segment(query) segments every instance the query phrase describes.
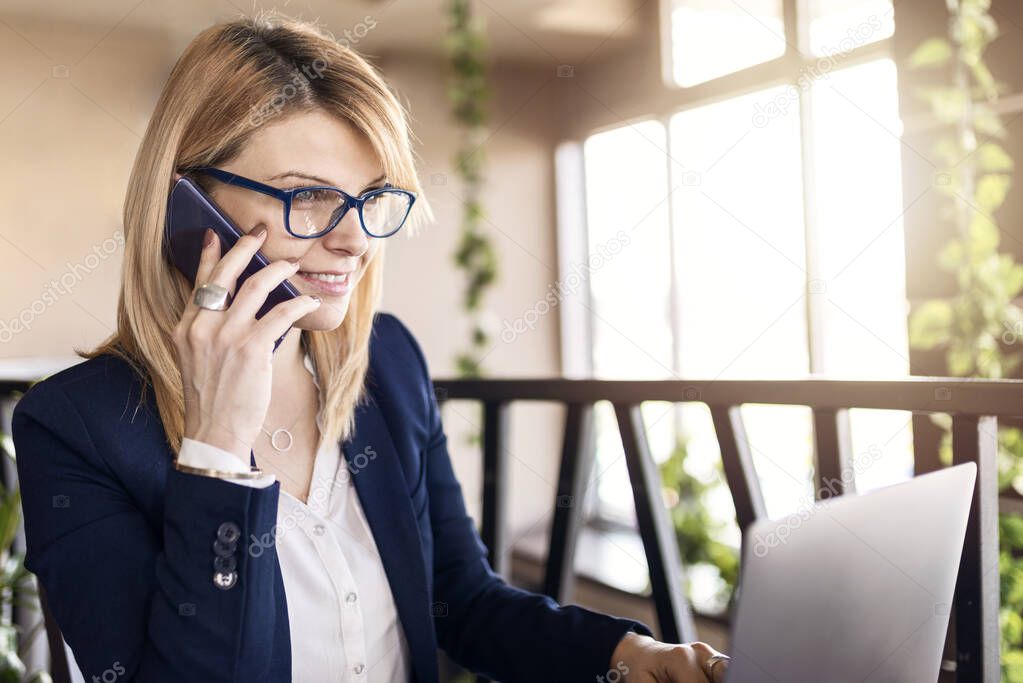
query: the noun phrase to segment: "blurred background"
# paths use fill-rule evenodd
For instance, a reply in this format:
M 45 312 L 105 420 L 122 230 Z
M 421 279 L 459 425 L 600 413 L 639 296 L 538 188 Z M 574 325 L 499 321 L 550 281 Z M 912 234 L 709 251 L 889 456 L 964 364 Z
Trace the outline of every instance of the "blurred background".
M 267 8 L 317 22 L 377 65 L 409 110 L 423 184 L 438 219 L 418 235 L 388 240 L 383 308 L 401 317 L 423 345 L 434 379 L 485 377 L 742 380 L 824 377 L 871 380 L 919 375 L 1016 378 L 1023 325 L 1018 302 L 1023 283 L 1023 203 L 1014 188 L 1014 162 L 1023 150 L 1023 5 L 1013 0 L 326 0 L 265 3 L 140 0 L 0 0 L 0 250 L 0 371 L 4 380 L 32 380 L 78 361 L 72 349 L 92 347 L 114 330 L 123 240 L 121 211 L 128 174 L 153 106 L 176 58 L 195 34 L 216 21 Z M 705 639 L 723 647 L 738 566 L 739 533 L 710 413 L 694 394 L 674 403 L 644 402 L 643 419 L 687 568 L 684 588 Z M 618 427 L 609 405 L 596 405 L 593 467 L 585 485 L 572 601 L 654 623 L 648 572 Z M 507 445 L 508 532 L 497 549 L 513 582 L 533 588 L 541 581 L 557 488 L 564 408 L 532 402 L 513 406 Z M 948 462 L 947 418 L 907 412 L 851 410 L 848 424 L 859 492 L 898 481 Z M 797 513 L 815 500 L 813 423 L 810 408 L 747 404 L 742 413 L 770 517 Z M 1000 434 L 1003 680 L 1023 682 L 1022 439 L 1008 427 Z M 470 510 L 481 512 L 480 410 L 470 401 L 447 401 L 442 416 Z M 29 672 L 45 664 L 45 640 L 17 638 Z M 18 557 L 17 504 L 6 505 L 11 522 L 4 557 Z M 23 580 L 12 567 L 4 583 Z

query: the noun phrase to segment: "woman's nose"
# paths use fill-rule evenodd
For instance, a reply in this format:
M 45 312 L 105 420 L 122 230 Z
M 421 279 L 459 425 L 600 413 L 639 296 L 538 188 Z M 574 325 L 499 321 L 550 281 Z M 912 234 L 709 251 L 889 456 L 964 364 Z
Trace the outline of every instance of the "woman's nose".
M 323 242 L 323 246 L 333 251 L 342 251 L 357 257 L 362 255 L 369 247 L 369 238 L 362 229 L 359 217 L 356 209 L 350 209 L 333 229 L 321 238 Z

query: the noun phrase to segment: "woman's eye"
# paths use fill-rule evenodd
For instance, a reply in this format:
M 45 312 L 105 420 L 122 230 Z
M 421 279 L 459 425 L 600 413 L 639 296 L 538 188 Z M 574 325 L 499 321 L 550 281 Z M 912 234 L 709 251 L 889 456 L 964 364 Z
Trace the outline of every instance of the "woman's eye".
M 294 194 L 293 201 L 297 203 L 311 203 L 327 201 L 337 202 L 337 197 L 336 193 L 326 190 L 304 190 Z

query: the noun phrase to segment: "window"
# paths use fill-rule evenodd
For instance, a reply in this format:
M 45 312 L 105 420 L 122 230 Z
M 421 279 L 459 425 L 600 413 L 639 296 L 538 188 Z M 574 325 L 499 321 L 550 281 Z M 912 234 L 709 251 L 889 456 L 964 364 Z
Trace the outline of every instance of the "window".
M 647 120 L 596 134 L 587 139 L 583 147 L 588 250 L 591 255 L 589 274 L 593 373 L 605 379 L 656 379 L 672 373 L 671 281 L 664 277 L 671 267 L 670 253 L 665 249 L 665 237 L 669 231 L 668 168 L 665 157 L 666 130 L 659 121 Z M 600 460 L 613 468 L 600 477 L 598 496 L 607 514 L 625 520 L 633 510 L 631 490 L 621 482 L 629 481 L 614 414 L 609 405 L 601 405 L 595 411 L 599 453 L 613 454 Z M 652 441 L 658 440 L 658 452 L 666 452 L 674 435 L 666 430 L 671 424 L 658 419 L 668 407 L 646 404 L 642 408 Z M 634 342 L 639 329 L 647 343 L 640 346 Z M 597 262 L 595 255 L 606 255 Z
M 782 0 L 734 0 L 728 3 L 717 0 L 669 0 L 663 4 L 666 8 L 665 25 L 670 31 L 670 37 L 664 43 L 670 47 L 670 55 L 666 62 L 669 80 L 680 86 L 689 87 L 781 56 L 786 52 L 782 16 Z
M 591 134 L 581 145 L 582 231 L 591 266 L 588 270 L 587 333 L 572 349 L 587 355 L 592 376 L 604 379 L 732 379 L 801 378 L 810 373 L 871 379 L 909 374 L 906 314 L 897 74 L 891 57 L 892 9 L 889 0 L 802 0 L 796 4 L 799 35 L 785 38 L 781 1 L 664 0 L 662 16 L 669 36 L 665 70 L 676 87 L 702 84 L 699 98 L 688 101 L 683 87 L 673 108 Z M 742 411 L 770 517 L 781 517 L 813 502 L 811 413 L 806 407 L 745 405 Z M 650 404 L 642 405 L 652 453 L 662 463 L 683 438 L 689 475 L 719 484 L 709 496 L 712 516 L 733 523 L 730 497 L 715 471 L 721 459 L 708 409 L 700 403 Z M 850 412 L 857 488 L 864 490 L 912 476 L 910 414 L 857 410 Z M 596 407 L 596 467 L 590 489 L 592 514 L 604 523 L 635 524 L 634 509 L 615 418 L 609 406 Z M 751 89 L 748 77 L 732 92 L 728 75 L 753 67 L 761 84 Z M 732 523 L 721 539 L 738 546 L 739 533 Z M 788 49 L 799 59 L 774 60 Z
M 893 7 L 891 0 L 804 0 L 809 22 L 807 33 L 809 53 L 818 56 L 826 56 L 838 53 L 845 53 L 857 46 L 875 42 L 891 37 L 894 32 Z

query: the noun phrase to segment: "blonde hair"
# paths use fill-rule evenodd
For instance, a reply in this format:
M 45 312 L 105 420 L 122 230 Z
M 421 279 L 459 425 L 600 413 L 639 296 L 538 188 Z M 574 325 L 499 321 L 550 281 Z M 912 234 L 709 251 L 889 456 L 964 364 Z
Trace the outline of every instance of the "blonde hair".
M 110 353 L 126 360 L 143 380 L 140 406 L 151 383 L 168 442 L 175 453 L 180 449 L 185 424 L 182 381 L 171 336 L 192 291 L 192 283 L 165 258 L 163 249 L 166 202 L 176 168 L 223 164 L 238 154 L 250 135 L 269 118 L 319 109 L 343 118 L 369 140 L 391 182 L 420 195 L 403 230 L 408 237 L 432 216 L 417 178 L 405 109 L 371 64 L 320 27 L 269 11 L 208 27 L 193 39 L 176 63 L 161 94 L 138 151 L 129 180 L 124 207 L 125 256 L 118 306 L 117 331 L 92 351 L 75 351 L 85 359 Z M 354 291 L 343 323 L 332 331 L 301 331 L 301 344 L 311 355 L 319 384 L 322 415 L 321 443 L 348 439 L 354 430 L 355 407 L 365 399 L 365 378 L 369 365 L 369 342 L 374 316 L 382 294 L 383 242 Z

